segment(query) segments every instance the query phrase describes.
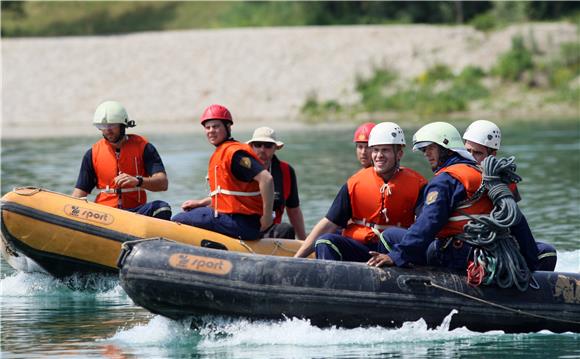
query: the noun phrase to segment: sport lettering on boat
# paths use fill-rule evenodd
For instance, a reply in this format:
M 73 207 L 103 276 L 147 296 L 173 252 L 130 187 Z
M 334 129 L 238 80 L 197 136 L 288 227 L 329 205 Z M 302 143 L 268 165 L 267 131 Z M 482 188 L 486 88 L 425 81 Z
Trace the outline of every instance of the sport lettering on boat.
M 182 253 L 174 253 L 169 259 L 169 264 L 171 267 L 214 274 L 221 275 L 227 274 L 232 270 L 232 265 L 231 261 L 214 258 L 191 255 Z
M 64 211 L 67 215 L 103 224 L 111 224 L 114 222 L 114 218 L 111 214 L 97 211 L 89 209 L 74 205 L 67 204 L 64 209 Z
M 561 298 L 566 303 L 573 303 L 580 304 L 580 281 L 575 279 L 574 278 L 559 274 L 554 289 L 554 296 L 557 298 Z

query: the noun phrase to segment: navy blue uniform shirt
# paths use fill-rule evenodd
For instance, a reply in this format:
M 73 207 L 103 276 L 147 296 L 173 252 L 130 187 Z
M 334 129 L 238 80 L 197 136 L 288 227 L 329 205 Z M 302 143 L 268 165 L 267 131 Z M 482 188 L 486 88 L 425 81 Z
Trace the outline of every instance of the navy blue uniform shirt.
M 436 198 L 432 203 L 424 204 L 414 224 L 410 227 L 400 243 L 394 245 L 389 255 L 396 265 L 400 267 L 413 263 L 424 263 L 427 249 L 437 234 L 447 222 L 453 211 L 462 200 L 466 199 L 467 195 L 465 188 L 460 182 L 447 173 L 442 173 L 430 180 L 424 191 L 424 199 L 431 193 L 437 192 Z M 510 229 L 520 246 L 520 250 L 526 261 L 530 270 L 534 270 L 537 264 L 537 246 L 525 218 Z M 454 155 L 450 158 L 437 170 L 457 163 L 476 164 L 472 161 L 466 160 L 458 155 Z
M 243 182 L 251 182 L 255 176 L 264 170 L 264 168 L 260 161 L 257 160 L 247 152 L 243 150 L 239 150 L 234 153 L 233 158 L 231 164 L 231 171 L 235 178 Z M 245 158 L 249 158 L 251 164 L 248 168 L 244 165 L 241 165 L 241 163 L 247 163 L 247 160 L 242 160 Z
M 280 161 L 275 154 L 271 162 L 271 174 L 273 178 L 275 190 L 274 199 L 274 210 L 279 209 L 284 210 L 284 207 L 292 208 L 296 208 L 300 206 L 296 176 L 294 169 L 289 164 L 290 180 L 290 190 L 288 199 L 284 199 L 283 174 L 280 165 Z

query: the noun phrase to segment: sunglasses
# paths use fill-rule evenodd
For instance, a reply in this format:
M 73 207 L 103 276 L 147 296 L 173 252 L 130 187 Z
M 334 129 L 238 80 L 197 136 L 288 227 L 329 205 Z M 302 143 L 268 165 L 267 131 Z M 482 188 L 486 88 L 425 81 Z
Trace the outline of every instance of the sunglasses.
M 114 128 L 119 125 L 117 124 L 95 124 L 95 127 L 100 130 L 106 130 Z
M 275 145 L 274 143 L 268 142 L 253 142 L 252 145 L 253 147 L 258 148 L 264 147 L 264 148 L 268 149 L 272 149 Z

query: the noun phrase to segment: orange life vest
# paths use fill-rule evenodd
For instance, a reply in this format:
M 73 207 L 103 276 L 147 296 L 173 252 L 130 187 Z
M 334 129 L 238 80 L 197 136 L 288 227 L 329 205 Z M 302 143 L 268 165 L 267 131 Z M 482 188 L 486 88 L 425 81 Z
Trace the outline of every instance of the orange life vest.
M 478 200 L 471 201 L 472 197 L 479 188 L 482 182 L 482 177 L 481 170 L 477 167 L 466 164 L 455 164 L 442 169 L 435 174 L 447 173 L 460 182 L 465 187 L 467 194 L 467 200 L 464 205 L 461 205 L 453 211 L 447 223 L 440 231 L 437 235 L 438 238 L 443 239 L 462 233 L 464 225 L 471 219 L 466 214 L 473 217 L 485 216 L 489 214 L 493 208 L 493 204 L 485 192 Z
M 426 185 L 427 181 L 421 174 L 408 168 L 401 167 L 399 171 L 386 183 L 375 171 L 373 167 L 369 167 L 358 172 L 348 179 L 347 184 L 352 210 L 352 219 L 344 230 L 343 235 L 363 243 L 374 243 L 379 239 L 372 228 L 381 232 L 388 227 L 393 226 L 408 228 L 415 220 L 415 207 L 422 189 Z
M 210 159 L 208 169 L 208 177 L 212 201 L 212 206 L 216 213 L 241 214 L 262 216 L 263 210 L 262 199 L 257 181 L 244 182 L 237 179 L 231 171 L 231 166 L 233 157 L 236 152 L 242 150 L 254 158 L 259 162 L 262 163 L 260 159 L 254 154 L 252 148 L 248 145 L 233 141 L 226 141 L 218 146 Z M 248 162 L 248 166 L 252 163 Z
M 290 195 L 291 185 L 291 180 L 290 167 L 288 163 L 283 161 L 279 160 L 279 163 L 282 175 L 282 187 L 284 203 L 287 201 Z M 273 221 L 276 224 L 280 224 L 285 210 L 285 204 L 274 209 L 275 215 Z
M 119 208 L 133 208 L 146 203 L 147 199 L 145 190 L 138 188 L 126 188 L 120 189 L 116 188 L 113 180 L 121 172 L 134 176 L 140 175 L 147 176 L 144 164 L 143 155 L 144 150 L 148 142 L 145 138 L 137 135 L 128 135 L 117 158 L 114 147 L 104 138 L 97 142 L 92 147 L 92 163 L 97 179 L 97 187 L 100 191 L 96 198 L 96 203 Z

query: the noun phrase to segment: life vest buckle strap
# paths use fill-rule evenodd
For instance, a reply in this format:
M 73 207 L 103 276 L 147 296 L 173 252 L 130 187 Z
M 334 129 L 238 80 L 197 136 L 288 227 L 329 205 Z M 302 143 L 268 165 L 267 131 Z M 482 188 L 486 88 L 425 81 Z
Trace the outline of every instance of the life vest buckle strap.
M 454 216 L 449 218 L 448 220 L 451 222 L 465 221 L 472 220 L 477 220 L 481 218 L 488 217 L 490 216 L 487 214 L 466 214 L 464 215 Z
M 140 191 L 144 191 L 144 189 L 140 188 L 111 188 L 108 186 L 103 189 L 100 190 L 100 193 L 107 194 L 117 194 L 133 192 Z
M 261 194 L 259 191 L 253 192 L 232 191 L 226 189 L 222 189 L 222 188 L 218 186 L 214 191 L 210 192 L 210 197 L 216 196 L 219 194 L 247 197 L 259 196 Z
M 371 229 L 384 230 L 393 226 L 387 225 L 381 225 L 371 222 L 367 222 L 366 219 L 358 220 L 360 219 L 355 219 L 354 218 L 353 223 L 371 228 Z

